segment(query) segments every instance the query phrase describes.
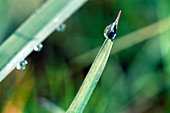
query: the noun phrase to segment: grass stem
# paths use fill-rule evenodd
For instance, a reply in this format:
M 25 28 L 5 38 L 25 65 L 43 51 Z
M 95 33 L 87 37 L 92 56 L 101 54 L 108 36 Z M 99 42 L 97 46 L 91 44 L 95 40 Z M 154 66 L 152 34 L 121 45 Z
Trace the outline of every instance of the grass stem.
M 106 39 L 98 54 L 95 59 L 85 79 L 81 87 L 72 103 L 66 113 L 81 113 L 85 107 L 90 97 L 98 82 L 105 66 L 107 61 L 113 44 L 113 40 L 107 39 Z

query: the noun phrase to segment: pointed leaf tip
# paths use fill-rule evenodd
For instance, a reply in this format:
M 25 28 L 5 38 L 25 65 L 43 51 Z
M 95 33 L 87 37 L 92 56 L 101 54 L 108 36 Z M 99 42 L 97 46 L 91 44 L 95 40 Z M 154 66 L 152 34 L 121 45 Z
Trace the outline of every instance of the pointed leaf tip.
M 121 10 L 120 10 L 117 17 L 115 22 L 118 23 L 121 13 Z

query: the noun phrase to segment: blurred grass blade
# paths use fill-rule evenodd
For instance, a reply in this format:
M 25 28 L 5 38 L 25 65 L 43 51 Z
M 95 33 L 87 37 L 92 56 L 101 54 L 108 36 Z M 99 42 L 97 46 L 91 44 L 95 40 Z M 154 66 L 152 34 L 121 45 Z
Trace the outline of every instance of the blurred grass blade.
M 15 81 L 15 87 L 14 85 L 13 89 L 8 98 L 4 104 L 3 108 L 1 112 L 2 113 L 23 113 L 24 109 L 25 108 L 28 101 L 31 96 L 33 88 L 35 84 L 35 80 L 33 76 L 33 73 L 30 71 L 25 72 L 27 73 L 21 73 L 24 75 L 19 74 L 17 75 L 17 79 Z M 24 78 L 21 77 L 25 76 L 24 77 Z
M 43 7 L 39 9 L 25 22 L 3 43 L 0 47 L 0 81 L 2 81 L 15 67 L 17 63 L 18 63 L 31 53 L 34 47 L 40 43 L 47 38 L 47 36 L 51 34 L 55 29 L 58 26 L 64 21 L 80 7 L 88 0 L 48 0 L 43 6 Z
M 113 51 L 110 53 L 113 54 L 117 53 L 132 46 L 149 39 L 158 35 L 170 29 L 170 15 L 169 17 L 146 27 L 134 32 L 124 36 L 120 37 L 114 41 L 116 42 L 114 48 L 113 46 Z M 99 48 L 99 47 L 96 48 L 91 50 L 83 54 L 82 54 L 79 56 L 70 61 L 72 63 L 81 64 L 83 68 L 84 67 L 87 67 L 92 61 L 93 60 L 88 58 L 96 55 L 95 54 Z M 84 62 L 82 65 L 82 61 L 85 61 L 87 62 Z
M 56 105 L 52 102 L 45 98 L 41 97 L 40 100 L 40 104 L 45 108 L 52 113 L 65 113 L 65 111 L 61 108 Z
M 113 41 L 109 39 L 106 39 L 98 54 L 89 71 L 80 89 L 72 103 L 67 111 L 67 113 L 78 113 L 82 112 L 86 105 L 92 93 L 98 82 L 98 80 L 99 80 L 105 66 L 111 50 L 113 43 Z

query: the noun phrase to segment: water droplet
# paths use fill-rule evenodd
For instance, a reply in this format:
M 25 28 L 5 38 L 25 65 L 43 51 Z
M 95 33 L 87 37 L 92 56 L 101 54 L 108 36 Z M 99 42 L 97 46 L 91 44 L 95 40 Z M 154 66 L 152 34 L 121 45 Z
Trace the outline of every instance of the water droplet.
M 112 39 L 113 40 L 115 38 L 116 34 L 117 27 L 119 19 L 121 14 L 121 10 L 120 10 L 116 19 L 115 22 L 114 22 L 106 27 L 104 31 L 104 34 L 105 38 Z
M 34 51 L 37 51 L 38 52 L 42 50 L 43 46 L 41 43 L 40 44 L 34 47 Z
M 21 62 L 17 64 L 16 69 L 21 70 L 25 70 L 28 64 L 29 63 L 25 60 L 22 60 Z
M 116 35 L 116 33 L 117 25 L 115 21 L 114 23 L 113 23 L 109 25 L 105 28 L 104 33 L 105 38 L 114 39 Z
M 54 21 L 56 23 L 58 23 L 59 19 L 57 18 L 55 18 Z
M 64 32 L 66 28 L 66 25 L 65 24 L 61 24 L 60 26 L 55 29 L 59 32 Z

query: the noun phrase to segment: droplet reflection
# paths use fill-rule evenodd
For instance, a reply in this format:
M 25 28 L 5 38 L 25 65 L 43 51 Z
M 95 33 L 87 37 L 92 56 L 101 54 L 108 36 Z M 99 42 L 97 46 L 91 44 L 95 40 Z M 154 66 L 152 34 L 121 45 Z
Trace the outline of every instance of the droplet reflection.
M 114 39 L 114 38 L 116 35 L 116 28 L 117 26 L 115 22 L 109 25 L 105 28 L 104 33 L 105 38 Z
M 43 46 L 41 43 L 40 44 L 34 47 L 34 51 L 37 51 L 38 52 L 42 50 Z
M 29 63 L 25 60 L 22 60 L 21 62 L 17 64 L 16 69 L 19 70 L 25 70 L 28 64 Z
M 64 24 L 62 24 L 55 29 L 59 32 L 64 32 L 66 28 L 66 25 Z

